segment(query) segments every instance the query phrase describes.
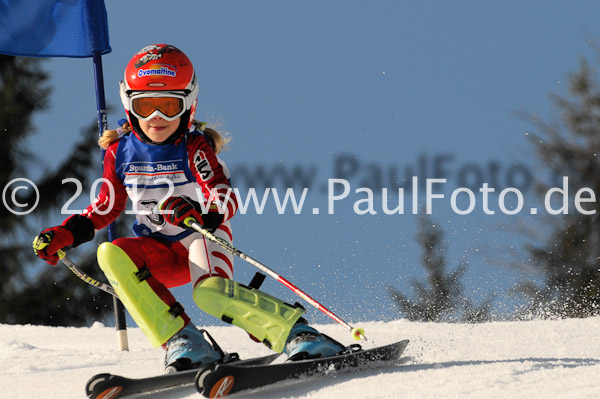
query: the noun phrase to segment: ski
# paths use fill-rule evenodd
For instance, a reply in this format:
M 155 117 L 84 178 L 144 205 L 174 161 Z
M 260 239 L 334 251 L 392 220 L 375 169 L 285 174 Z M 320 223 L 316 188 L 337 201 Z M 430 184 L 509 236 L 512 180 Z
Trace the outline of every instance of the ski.
M 329 357 L 296 361 L 277 364 L 254 365 L 237 363 L 215 365 L 214 370 L 208 368 L 198 372 L 195 383 L 197 390 L 206 397 L 213 398 L 223 397 L 231 393 L 261 387 L 285 380 L 306 376 L 323 375 L 335 370 L 348 369 L 362 366 L 373 362 L 395 360 L 400 358 L 409 341 L 405 340 L 396 343 L 370 349 L 361 349 L 359 345 L 353 345 L 347 348 L 347 353 Z
M 196 375 L 199 371 L 203 371 L 208 368 L 212 368 L 216 366 L 212 364 L 204 367 L 181 371 L 174 373 L 142 378 L 130 378 L 106 373 L 94 375 L 87 383 L 85 389 L 88 398 L 95 399 L 111 399 L 122 398 L 131 395 L 143 393 L 149 393 L 162 390 L 177 388 L 194 384 Z M 245 360 L 241 360 L 235 355 L 229 355 L 229 360 L 224 363 L 217 364 L 262 365 L 270 363 L 280 356 L 280 354 L 274 354 Z

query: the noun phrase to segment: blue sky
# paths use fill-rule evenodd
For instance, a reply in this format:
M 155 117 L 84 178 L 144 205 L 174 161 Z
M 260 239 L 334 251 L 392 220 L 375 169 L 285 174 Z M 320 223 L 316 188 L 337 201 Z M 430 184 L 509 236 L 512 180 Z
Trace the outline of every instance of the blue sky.
M 232 135 L 231 150 L 222 155 L 233 172 L 233 184 L 243 186 L 245 179 L 236 181 L 235 171 L 250 171 L 300 168 L 313 178 L 304 211 L 299 216 L 290 211 L 280 216 L 271 201 L 263 215 L 237 215 L 234 220 L 235 245 L 288 278 L 344 318 L 354 321 L 397 318 L 398 314 L 385 290 L 390 283 L 410 294 L 411 279 L 421 277 L 420 250 L 415 241 L 417 216 L 411 214 L 409 193 L 405 215 L 356 215 L 351 208 L 361 196 L 355 193 L 337 203 L 334 215 L 327 214 L 327 195 L 322 189 L 335 174 L 339 159 L 353 160 L 357 170 L 348 178 L 352 189 L 393 180 L 391 169 L 402 175 L 423 166 L 434 168 L 436 156 L 448 176 L 447 198 L 434 203 L 433 219 L 445 230 L 449 265 L 468 260 L 472 269 L 464 280 L 469 294 L 478 300 L 495 291 L 499 306 L 509 301 L 504 294 L 524 272 L 517 272 L 508 264 L 526 258 L 520 227 L 536 225 L 542 216 L 489 216 L 479 209 L 467 216 L 456 215 L 449 207 L 449 195 L 460 180 L 475 181 L 496 179 L 503 188 L 522 177 L 523 170 L 541 173 L 525 134 L 536 129 L 514 112 L 530 112 L 552 122 L 557 116 L 548 94 L 568 95 L 567 73 L 577 70 L 582 55 L 596 62 L 590 40 L 597 40 L 600 6 L 595 2 L 492 1 L 424 2 L 392 1 L 265 1 L 243 2 L 129 0 L 125 2 L 106 1 L 112 52 L 103 57 L 105 86 L 111 127 L 122 117 L 117 84 L 130 57 L 146 44 L 166 42 L 180 47 L 193 60 L 201 87 L 197 115 L 200 120 L 217 121 Z M 33 175 L 62 159 L 79 134 L 79 129 L 94 120 L 96 108 L 91 59 L 51 59 L 45 63 L 52 75 L 52 107 L 36 118 L 38 133 L 29 143 L 41 160 Z M 237 259 L 236 279 L 247 283 L 255 269 Z M 264 285 L 266 290 L 293 302 L 293 294 L 271 280 Z M 181 301 L 192 306 L 190 289 L 177 289 Z M 326 321 L 317 311 L 309 311 L 311 319 Z M 193 314 L 202 322 L 210 321 L 198 312 Z

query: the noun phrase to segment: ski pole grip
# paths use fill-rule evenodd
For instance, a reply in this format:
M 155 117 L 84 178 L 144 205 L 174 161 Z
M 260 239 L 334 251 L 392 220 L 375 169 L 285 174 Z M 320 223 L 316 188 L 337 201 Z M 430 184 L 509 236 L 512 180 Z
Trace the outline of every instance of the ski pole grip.
M 198 222 L 194 217 L 190 216 L 184 219 L 184 224 L 189 227 L 192 228 L 196 229 L 195 223 L 196 224 L 198 224 Z

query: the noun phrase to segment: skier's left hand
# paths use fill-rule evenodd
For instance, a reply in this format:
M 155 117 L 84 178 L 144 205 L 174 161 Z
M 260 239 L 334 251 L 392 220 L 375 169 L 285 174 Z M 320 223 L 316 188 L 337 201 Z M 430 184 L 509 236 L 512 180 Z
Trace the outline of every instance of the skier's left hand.
M 223 221 L 223 215 L 219 213 L 217 205 L 213 203 L 209 205 L 205 213 L 199 203 L 186 196 L 181 196 L 177 197 L 171 197 L 164 201 L 159 207 L 165 219 L 168 223 L 182 227 L 187 228 L 184 222 L 186 218 L 191 217 L 195 219 L 206 229 L 212 233 L 220 226 Z

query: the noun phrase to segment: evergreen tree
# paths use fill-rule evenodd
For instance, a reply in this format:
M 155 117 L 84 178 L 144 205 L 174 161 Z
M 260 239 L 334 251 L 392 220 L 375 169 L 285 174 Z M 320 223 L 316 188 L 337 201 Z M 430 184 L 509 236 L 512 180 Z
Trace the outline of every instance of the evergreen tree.
M 569 77 L 569 98 L 553 96 L 554 101 L 560 112 L 561 123 L 551 125 L 535 120 L 541 134 L 532 136 L 532 142 L 542 162 L 550 168 L 556 176 L 568 176 L 569 214 L 553 216 L 549 237 L 543 245 L 530 245 L 528 249 L 531 255 L 533 266 L 541 272 L 544 278 L 543 284 L 525 283 L 520 289 L 529 297 L 530 305 L 528 311 L 540 315 L 567 317 L 585 317 L 600 314 L 600 204 L 597 197 L 600 193 L 600 91 L 597 84 L 598 78 L 585 60 L 581 62 L 580 70 Z M 580 207 L 586 214 L 574 206 L 576 193 L 584 187 L 593 191 L 584 193 L 581 198 L 591 198 L 590 202 L 581 203 Z M 549 187 L 539 183 L 539 193 L 544 194 Z
M 416 238 L 423 250 L 422 265 L 427 273 L 426 284 L 415 279 L 412 283 L 416 293 L 416 298 L 412 299 L 390 286 L 389 291 L 403 316 L 412 321 L 449 321 L 480 322 L 488 319 L 491 299 L 487 300 L 477 308 L 469 299 L 464 296 L 460 280 L 468 269 L 466 262 L 459 265 L 451 272 L 447 272 L 446 252 L 443 243 L 443 232 L 440 226 L 434 224 L 426 214 L 419 219 L 419 230 Z
M 0 305 L 0 323 L 23 323 L 57 325 L 82 325 L 111 311 L 111 297 L 84 283 L 63 266 L 51 267 L 34 255 L 31 244 L 34 237 L 44 225 L 40 218 L 45 215 L 59 215 L 61 207 L 75 192 L 75 184 L 62 184 L 62 179 L 69 177 L 79 179 L 84 187 L 89 187 L 91 179 L 99 176 L 97 138 L 97 126 L 93 125 L 83 131 L 81 139 L 71 148 L 64 143 L 69 156 L 54 169 L 47 172 L 35 182 L 39 190 L 39 204 L 34 212 L 25 216 L 15 214 L 3 205 L 0 209 L 0 228 L 2 232 L 0 240 L 0 289 L 2 293 Z M 33 154 L 25 144 L 34 134 L 32 119 L 35 113 L 47 109 L 50 89 L 47 85 L 48 75 L 42 68 L 42 60 L 36 58 L 16 57 L 0 55 L 0 132 L 3 141 L 0 147 L 0 180 L 3 189 L 14 178 L 30 178 L 29 170 L 35 159 Z M 101 280 L 102 276 L 95 264 L 94 253 L 81 255 L 86 260 L 79 265 L 89 274 Z M 31 190 L 19 190 L 17 196 L 18 203 L 35 203 L 35 193 Z M 67 125 L 60 128 L 72 129 Z

